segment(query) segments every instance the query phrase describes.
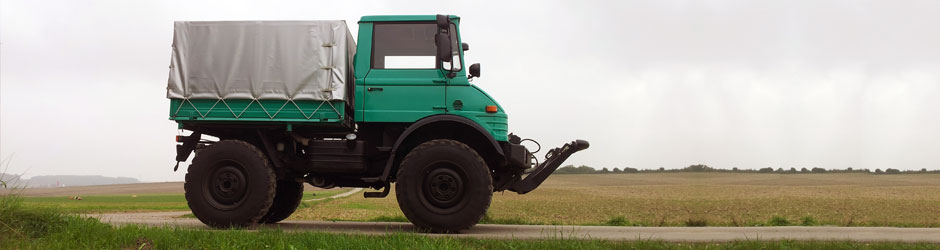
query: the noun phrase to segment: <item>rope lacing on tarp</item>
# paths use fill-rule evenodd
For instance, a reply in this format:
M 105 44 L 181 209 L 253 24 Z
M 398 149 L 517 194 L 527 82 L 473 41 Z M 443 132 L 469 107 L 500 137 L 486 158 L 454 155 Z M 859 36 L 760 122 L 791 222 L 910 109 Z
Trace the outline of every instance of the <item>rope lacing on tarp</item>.
M 217 107 L 219 103 L 222 103 L 235 119 L 239 119 L 250 108 L 252 104 L 256 103 L 266 115 L 269 119 L 274 119 L 279 115 L 290 102 L 296 110 L 302 114 L 305 119 L 311 120 L 321 108 L 323 108 L 325 104 L 330 107 L 337 116 L 342 117 L 340 112 L 331 101 L 320 101 L 320 103 L 311 113 L 307 114 L 299 105 L 295 100 L 291 99 L 287 100 L 276 110 L 268 110 L 256 97 L 241 111 L 237 112 L 227 103 L 225 99 L 218 99 L 208 110 L 202 111 L 188 98 L 183 98 L 181 104 L 174 112 L 174 116 L 178 116 L 183 106 L 188 103 L 191 108 L 198 114 L 200 118 L 205 118 Z

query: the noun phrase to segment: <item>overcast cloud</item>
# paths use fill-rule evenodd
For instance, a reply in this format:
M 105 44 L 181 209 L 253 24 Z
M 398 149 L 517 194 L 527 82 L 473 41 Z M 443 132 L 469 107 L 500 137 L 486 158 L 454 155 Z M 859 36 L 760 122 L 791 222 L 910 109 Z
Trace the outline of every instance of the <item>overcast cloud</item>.
M 576 138 L 589 139 L 593 147 L 570 158 L 568 163 L 599 167 L 676 168 L 699 163 L 721 168 L 786 167 L 940 169 L 940 27 L 940 0 L 884 1 L 791 1 L 418 1 L 396 2 L 364 1 L 213 1 L 34 1 L 0 0 L 0 157 L 13 160 L 9 171 L 32 176 L 54 174 L 93 174 L 134 177 L 147 181 L 182 180 L 184 172 L 172 172 L 176 127 L 168 118 L 168 102 L 165 93 L 174 20 L 290 20 L 345 19 L 354 33 L 361 15 L 390 14 L 460 14 L 463 40 L 471 45 L 466 62 L 481 62 L 483 77 L 474 81 L 499 101 L 510 115 L 510 130 L 553 147 Z

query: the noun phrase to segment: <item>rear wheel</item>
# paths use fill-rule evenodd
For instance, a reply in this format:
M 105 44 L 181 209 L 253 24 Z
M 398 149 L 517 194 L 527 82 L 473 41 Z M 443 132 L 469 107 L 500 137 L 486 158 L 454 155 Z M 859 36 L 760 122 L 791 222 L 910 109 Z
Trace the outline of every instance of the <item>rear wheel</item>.
M 276 194 L 268 213 L 259 221 L 263 223 L 275 223 L 283 220 L 289 217 L 297 208 L 301 202 L 303 194 L 304 187 L 302 182 L 287 180 L 277 181 Z
M 396 185 L 396 196 L 401 209 L 407 218 L 418 227 L 429 231 L 448 233 L 470 228 L 481 220 L 489 207 L 492 197 L 492 180 L 486 164 L 476 151 L 465 144 L 454 140 L 440 139 L 423 143 L 414 149 L 405 157 L 398 171 Z
M 204 223 L 214 228 L 243 227 L 255 224 L 267 213 L 275 197 L 275 175 L 269 164 L 266 156 L 254 146 L 246 142 L 235 140 L 223 140 L 212 145 L 199 152 L 193 159 L 193 163 L 189 166 L 184 187 L 187 202 L 195 217 Z

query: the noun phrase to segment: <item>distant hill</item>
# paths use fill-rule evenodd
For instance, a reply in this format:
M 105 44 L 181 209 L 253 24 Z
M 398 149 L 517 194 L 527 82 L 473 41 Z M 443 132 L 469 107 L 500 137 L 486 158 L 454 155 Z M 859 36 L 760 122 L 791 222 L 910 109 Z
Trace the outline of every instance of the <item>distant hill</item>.
M 140 181 L 135 178 L 123 177 L 109 177 L 97 175 L 55 175 L 37 176 L 27 179 L 14 175 L 14 178 L 7 178 L 12 179 L 17 179 L 19 180 L 12 181 L 4 180 L 13 185 L 26 185 L 31 188 L 42 187 L 56 187 L 79 186 L 101 185 L 122 184 L 127 184 L 140 183 Z
M 1 188 L 5 187 L 3 185 L 7 185 L 12 186 L 17 183 L 20 183 L 21 179 L 21 175 L 9 174 L 4 173 L 0 173 L 0 184 L 4 184 L 0 185 L 0 189 Z

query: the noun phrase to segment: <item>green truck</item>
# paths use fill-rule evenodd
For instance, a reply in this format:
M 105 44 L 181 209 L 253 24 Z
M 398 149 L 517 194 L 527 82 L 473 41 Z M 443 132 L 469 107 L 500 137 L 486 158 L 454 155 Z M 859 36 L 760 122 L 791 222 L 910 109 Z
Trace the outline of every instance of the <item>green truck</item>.
M 396 198 L 406 218 L 419 228 L 435 232 L 455 232 L 472 227 L 485 215 L 495 191 L 530 192 L 541 184 L 569 155 L 589 147 L 588 141 L 576 140 L 548 151 L 541 164 L 521 143 L 526 140 L 508 132 L 508 114 L 492 97 L 470 81 L 480 76 L 480 63 L 464 67 L 464 54 L 470 47 L 461 40 L 457 15 L 403 15 L 395 16 L 365 16 L 360 19 L 357 45 L 344 21 L 254 21 L 176 22 L 167 93 L 170 103 L 170 119 L 178 124 L 176 167 L 195 153 L 185 178 L 185 196 L 195 217 L 212 228 L 240 227 L 279 222 L 293 213 L 301 202 L 304 182 L 320 188 L 357 187 L 376 189 L 363 195 L 368 198 L 387 197 L 394 182 Z

